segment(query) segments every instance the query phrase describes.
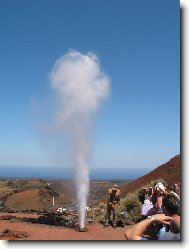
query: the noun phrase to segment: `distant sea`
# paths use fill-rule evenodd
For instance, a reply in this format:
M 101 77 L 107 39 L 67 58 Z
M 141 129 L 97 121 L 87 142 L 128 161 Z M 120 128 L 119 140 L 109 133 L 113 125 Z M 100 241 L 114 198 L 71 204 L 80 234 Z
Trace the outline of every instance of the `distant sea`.
M 71 169 L 67 168 L 55 167 L 47 167 L 43 166 L 37 167 L 25 166 L 0 166 L 0 178 L 23 178 L 54 179 L 73 179 L 74 177 L 74 173 Z M 137 169 L 121 168 L 115 167 L 117 168 L 109 169 L 104 168 L 98 169 L 93 169 L 95 168 L 90 169 L 90 179 L 103 180 L 111 180 L 115 179 L 124 180 L 133 180 L 150 172 L 153 169 Z

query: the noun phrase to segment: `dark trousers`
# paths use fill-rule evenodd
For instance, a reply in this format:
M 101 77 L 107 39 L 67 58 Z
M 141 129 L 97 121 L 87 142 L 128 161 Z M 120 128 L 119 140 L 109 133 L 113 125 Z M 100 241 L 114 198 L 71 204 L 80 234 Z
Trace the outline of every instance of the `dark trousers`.
M 113 216 L 113 220 L 112 220 L 114 223 L 115 219 L 115 207 L 112 206 L 112 204 L 107 204 L 107 219 L 109 222 L 111 214 L 111 212 Z

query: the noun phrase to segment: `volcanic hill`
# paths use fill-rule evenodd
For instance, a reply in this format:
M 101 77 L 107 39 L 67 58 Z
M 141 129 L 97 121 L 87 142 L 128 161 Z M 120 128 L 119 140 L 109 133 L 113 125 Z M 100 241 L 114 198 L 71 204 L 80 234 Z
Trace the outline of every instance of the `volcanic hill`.
M 147 174 L 143 176 L 138 178 L 135 180 L 121 186 L 122 197 L 123 196 L 124 196 L 130 192 L 136 191 L 137 190 L 151 182 L 152 180 L 163 179 L 169 185 L 173 185 L 171 184 L 177 183 L 181 181 L 180 170 L 181 170 L 180 163 L 180 155 L 177 155 L 164 164 L 161 165 L 153 170 Z

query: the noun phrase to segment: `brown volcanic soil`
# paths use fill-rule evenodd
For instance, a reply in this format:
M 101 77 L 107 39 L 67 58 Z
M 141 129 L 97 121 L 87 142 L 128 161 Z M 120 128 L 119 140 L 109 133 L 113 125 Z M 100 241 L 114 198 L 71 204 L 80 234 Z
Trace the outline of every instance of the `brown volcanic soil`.
M 180 155 L 177 155 L 164 164 L 163 164 L 147 174 L 127 184 L 121 188 L 122 196 L 124 196 L 130 192 L 132 192 L 139 189 L 143 186 L 145 186 L 145 185 L 153 180 L 155 180 L 161 178 L 166 181 L 168 185 L 173 185 L 171 184 L 177 183 L 181 181 L 180 176 Z
M 106 228 L 99 224 L 87 224 L 86 229 L 87 227 L 87 232 L 79 232 L 72 228 L 51 226 L 47 225 L 39 224 L 32 224 L 28 222 L 24 222 L 16 220 L 0 220 L 0 235 L 3 230 L 7 230 L 8 235 L 0 236 L 0 240 L 125 240 L 124 233 L 128 227 L 123 228 L 119 227 L 115 229 L 110 226 Z M 17 217 L 37 217 L 37 215 L 31 214 L 16 214 L 12 214 Z
M 52 199 L 53 193 L 57 194 L 57 197 L 55 194 L 55 199 L 56 203 L 67 203 L 70 201 L 67 197 L 60 193 L 54 192 L 44 189 L 27 189 L 29 190 L 22 191 L 18 193 L 15 193 L 9 196 L 4 203 L 4 206 L 18 210 L 25 209 L 30 209 L 41 210 L 45 209 L 50 210 L 52 207 Z

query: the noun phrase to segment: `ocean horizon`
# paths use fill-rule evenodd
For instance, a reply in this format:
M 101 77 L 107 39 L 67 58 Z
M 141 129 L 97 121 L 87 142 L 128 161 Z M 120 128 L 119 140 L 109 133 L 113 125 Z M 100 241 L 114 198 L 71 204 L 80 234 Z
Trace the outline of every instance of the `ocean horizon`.
M 28 166 L 0 166 L 0 178 L 20 178 L 51 179 L 58 180 L 62 179 L 69 180 L 73 180 L 75 175 L 73 169 L 69 168 L 53 167 L 38 166 L 40 167 Z M 144 168 L 141 169 L 137 168 L 121 168 L 117 167 L 115 168 L 103 168 L 97 169 L 91 168 L 89 174 L 89 178 L 92 180 L 133 180 L 138 178 L 148 173 L 154 169 Z

